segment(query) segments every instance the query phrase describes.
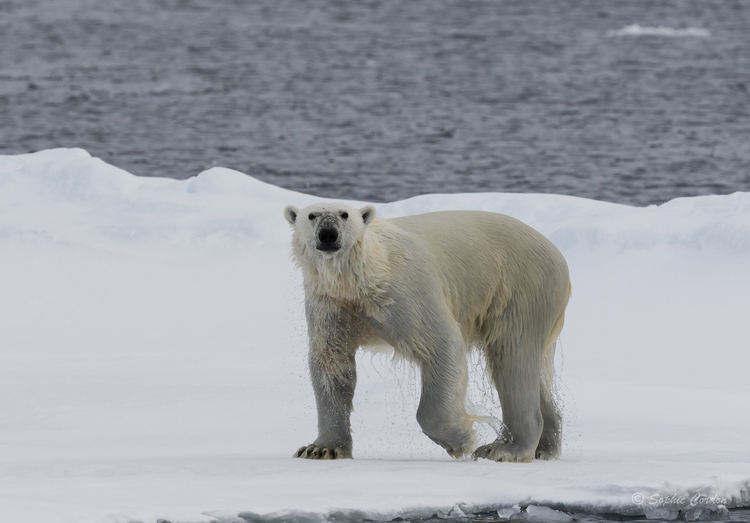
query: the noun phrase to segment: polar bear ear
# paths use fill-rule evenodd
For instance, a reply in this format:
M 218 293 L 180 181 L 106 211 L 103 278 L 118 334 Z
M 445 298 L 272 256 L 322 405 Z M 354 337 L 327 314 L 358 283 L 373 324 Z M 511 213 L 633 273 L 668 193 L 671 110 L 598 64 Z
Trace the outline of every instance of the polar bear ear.
M 299 212 L 298 208 L 292 205 L 287 205 L 284 210 L 284 215 L 285 219 L 290 223 L 288 224 L 294 225 L 296 219 Z
M 375 218 L 376 214 L 376 209 L 372 206 L 368 205 L 368 206 L 363 207 L 360 211 L 364 224 L 367 225 Z

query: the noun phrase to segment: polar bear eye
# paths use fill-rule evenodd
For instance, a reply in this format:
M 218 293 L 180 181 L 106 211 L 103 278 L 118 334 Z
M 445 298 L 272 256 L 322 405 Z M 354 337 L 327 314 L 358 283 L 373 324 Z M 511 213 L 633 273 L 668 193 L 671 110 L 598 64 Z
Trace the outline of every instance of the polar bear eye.
M 342 219 L 346 220 L 348 217 L 348 213 L 346 212 L 345 212 L 341 213 L 341 215 Z
M 311 212 L 308 216 L 309 220 L 311 220 L 311 221 L 315 219 L 315 215 L 312 213 Z

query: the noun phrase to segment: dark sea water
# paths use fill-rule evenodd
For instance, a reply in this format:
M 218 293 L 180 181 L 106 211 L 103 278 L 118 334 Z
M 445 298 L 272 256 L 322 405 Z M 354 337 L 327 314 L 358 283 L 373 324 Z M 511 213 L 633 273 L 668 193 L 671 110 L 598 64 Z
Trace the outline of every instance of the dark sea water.
M 335 1 L 155 0 L 0 0 L 0 154 L 16 154 L 54 147 L 80 147 L 137 175 L 187 178 L 215 165 L 237 169 L 276 185 L 329 197 L 387 201 L 424 193 L 492 191 L 561 193 L 639 205 L 664 202 L 672 197 L 750 191 L 750 2 L 739 0 L 471 0 Z M 706 29 L 710 37 L 610 36 L 630 24 Z

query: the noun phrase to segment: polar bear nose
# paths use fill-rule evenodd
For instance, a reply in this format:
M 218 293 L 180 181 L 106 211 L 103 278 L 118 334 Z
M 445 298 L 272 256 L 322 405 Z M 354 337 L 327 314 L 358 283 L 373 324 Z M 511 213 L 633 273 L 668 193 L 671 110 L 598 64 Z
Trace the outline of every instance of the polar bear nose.
M 321 244 L 326 245 L 330 245 L 335 243 L 338 239 L 338 233 L 336 229 L 328 227 L 320 229 L 318 237 Z

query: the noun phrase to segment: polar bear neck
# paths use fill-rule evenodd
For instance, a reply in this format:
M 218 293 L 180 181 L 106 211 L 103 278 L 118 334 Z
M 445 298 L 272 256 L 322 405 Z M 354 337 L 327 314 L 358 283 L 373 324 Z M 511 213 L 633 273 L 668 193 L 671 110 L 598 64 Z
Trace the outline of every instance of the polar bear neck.
M 316 257 L 311 264 L 306 264 L 302 266 L 306 291 L 315 295 L 345 302 L 355 302 L 362 306 L 365 302 L 376 303 L 386 290 L 387 276 L 389 272 L 389 263 L 386 245 L 383 239 L 383 229 L 388 227 L 384 220 L 377 219 L 365 229 L 362 235 L 349 251 L 326 258 Z

